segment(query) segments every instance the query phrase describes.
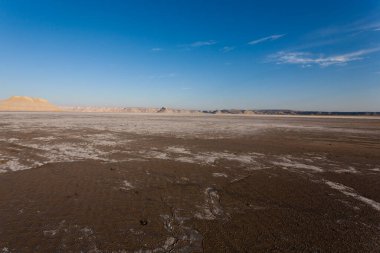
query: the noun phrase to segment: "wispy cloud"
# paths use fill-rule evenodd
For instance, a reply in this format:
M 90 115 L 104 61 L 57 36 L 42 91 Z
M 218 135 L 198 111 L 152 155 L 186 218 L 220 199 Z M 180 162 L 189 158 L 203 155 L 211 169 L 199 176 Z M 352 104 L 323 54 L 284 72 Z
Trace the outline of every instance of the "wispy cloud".
M 163 51 L 163 48 L 157 48 L 159 47 L 155 48 L 152 48 L 151 51 L 156 52 Z
M 249 45 L 254 45 L 268 41 L 272 41 L 276 40 L 285 36 L 285 34 L 276 34 L 274 35 L 273 35 L 261 38 L 248 42 Z
M 314 30 L 310 31 L 302 36 L 297 44 L 288 49 L 287 51 L 302 51 L 307 50 L 313 48 L 315 51 L 315 48 L 322 48 L 329 45 L 338 44 L 348 44 L 355 43 L 363 39 L 360 35 L 363 34 L 380 31 L 380 20 L 376 17 L 367 17 L 367 18 L 359 20 L 349 23 L 338 25 L 332 25 Z M 364 40 L 360 44 L 366 43 L 366 39 L 364 36 Z
M 362 26 L 363 27 L 358 27 L 361 28 L 363 30 L 369 30 L 380 31 L 380 23 L 378 20 L 377 22 L 373 22 Z
M 236 47 L 228 46 L 225 46 L 219 50 L 222 51 L 224 53 L 226 53 L 234 50 L 235 48 Z
M 349 62 L 355 61 L 363 59 L 363 56 L 376 52 L 380 51 L 380 46 L 375 48 L 365 49 L 352 52 L 344 54 L 328 56 L 322 55 L 316 55 L 311 53 L 303 52 L 287 52 L 281 51 L 274 55 L 270 56 L 270 59 L 274 60 L 277 64 L 295 64 L 300 65 L 304 67 L 309 67 L 313 65 L 318 65 L 324 67 L 335 65 L 343 65 Z
M 217 42 L 213 40 L 209 40 L 207 41 L 197 41 L 190 44 L 191 47 L 198 47 L 209 46 L 217 44 Z
M 365 32 L 378 31 L 380 31 L 380 21 L 369 20 L 367 19 L 365 20 L 359 20 L 355 22 L 339 26 L 332 26 L 320 29 L 315 31 L 310 34 L 311 38 L 316 37 L 328 37 L 346 35 L 353 35 Z
M 345 38 L 334 38 L 330 39 L 315 39 L 310 41 L 310 40 L 292 47 L 287 49 L 287 51 L 301 51 L 318 48 L 321 48 L 339 43 L 346 40 L 343 39 Z

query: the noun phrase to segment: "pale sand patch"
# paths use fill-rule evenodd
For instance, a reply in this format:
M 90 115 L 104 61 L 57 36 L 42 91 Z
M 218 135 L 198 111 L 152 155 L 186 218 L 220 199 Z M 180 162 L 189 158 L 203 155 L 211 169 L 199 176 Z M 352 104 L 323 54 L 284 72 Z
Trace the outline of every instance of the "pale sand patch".
M 378 211 L 380 211 L 380 203 L 360 195 L 352 188 L 344 185 L 326 180 L 324 180 L 325 183 L 333 189 L 337 190 L 344 194 L 344 195 L 352 197 L 370 206 L 374 209 Z
M 166 151 L 177 154 L 185 155 L 187 156 L 183 156 L 171 158 L 176 161 L 182 162 L 202 164 L 214 164 L 217 160 L 222 159 L 232 161 L 236 161 L 243 164 L 250 164 L 255 162 L 255 158 L 264 156 L 264 154 L 259 153 L 237 154 L 230 153 L 226 152 L 213 152 L 193 153 L 187 149 L 180 147 L 173 146 L 167 148 Z
M 7 163 L 0 164 L 0 173 L 11 171 L 19 171 L 29 169 L 29 167 L 25 165 L 20 163 L 19 160 L 20 159 L 15 159 L 5 162 Z
M 187 163 L 196 163 L 194 159 L 191 157 L 178 157 L 173 159 L 175 160 L 175 161 Z
M 57 229 L 53 230 L 44 230 L 43 232 L 44 236 L 52 238 L 50 237 L 52 237 L 56 236 L 59 231 L 60 230 Z
M 91 142 L 92 145 L 99 146 L 116 146 L 118 145 L 125 144 L 128 142 L 130 142 L 130 140 L 126 140 L 118 137 L 116 134 L 117 133 L 100 133 L 96 134 L 93 134 L 84 136 L 84 139 L 87 141 Z
M 42 233 L 45 237 L 50 238 L 56 238 L 60 237 L 62 239 L 59 248 L 64 252 L 68 251 L 66 248 L 67 246 L 65 242 L 70 243 L 78 243 L 78 239 L 81 244 L 86 248 L 85 252 L 100 252 L 96 246 L 96 241 L 95 232 L 91 228 L 87 227 L 81 227 L 77 225 L 68 224 L 65 220 L 62 220 L 56 228 L 43 230 Z M 76 238 L 71 238 L 72 234 L 76 234 L 80 237 Z
M 50 141 L 56 139 L 55 137 L 37 137 L 31 140 L 33 141 L 24 142 L 21 140 L 14 138 L 8 139 L 7 141 L 18 145 L 18 148 L 13 147 L 7 149 L 21 151 L 26 148 L 31 149 L 34 155 L 32 159 L 17 155 L 17 158 L 12 155 L 6 156 L 0 155 L 0 172 L 16 171 L 34 168 L 48 163 L 61 162 L 68 162 L 86 160 L 98 160 L 102 161 L 115 162 L 115 160 L 109 159 L 110 152 L 105 152 L 98 149 L 89 143 L 84 142 L 76 143 L 69 142 L 61 143 L 50 143 Z
M 228 177 L 227 174 L 223 173 L 213 173 L 212 175 L 215 177 L 223 177 L 227 178 Z
M 120 187 L 120 189 L 129 190 L 136 188 L 131 184 L 131 183 L 126 180 L 125 179 L 122 183 L 122 187 Z
M 278 162 L 272 162 L 272 164 L 289 168 L 305 169 L 310 170 L 317 172 L 322 172 L 324 171 L 320 168 L 312 165 L 308 165 L 300 163 L 296 163 Z
M 118 145 L 119 144 L 115 141 L 109 140 L 96 140 L 95 142 L 94 140 L 94 145 L 99 146 L 107 146 L 109 147 Z
M 106 156 L 107 153 L 99 150 L 91 146 L 85 145 L 86 144 L 80 145 L 72 143 L 62 143 L 58 144 L 25 144 L 21 146 L 32 148 L 39 150 L 44 151 L 43 155 L 47 162 L 62 162 L 82 160 L 109 160 L 101 156 Z
M 324 170 L 318 167 L 313 165 L 308 165 L 303 163 L 297 162 L 299 161 L 294 161 L 288 158 L 282 157 L 279 159 L 282 161 L 276 161 L 270 162 L 274 165 L 275 165 L 287 168 L 303 169 L 310 170 L 316 172 L 323 172 Z
M 170 147 L 165 150 L 168 152 L 162 152 L 155 149 L 148 151 L 140 151 L 139 154 L 144 156 L 145 158 L 166 159 L 172 160 L 180 162 L 192 163 L 201 164 L 214 164 L 218 159 L 223 159 L 231 161 L 236 161 L 243 164 L 250 164 L 255 162 L 253 157 L 256 157 L 260 154 L 251 153 L 253 154 L 235 154 L 223 152 L 211 152 L 197 153 L 193 153 L 188 150 L 184 148 L 178 147 Z M 181 154 L 182 156 L 177 157 L 172 154 Z
M 46 137 L 37 137 L 33 138 L 33 140 L 42 141 L 49 141 L 56 140 L 57 138 L 53 136 L 48 136 Z
M 165 230 L 170 234 L 162 246 L 153 250 L 146 252 L 202 252 L 202 246 L 203 236 L 196 230 L 192 228 L 185 225 L 185 221 L 190 219 L 181 216 L 178 209 L 174 209 L 170 215 L 160 215 L 163 220 Z
M 172 237 L 168 237 L 165 242 L 163 246 L 161 247 L 165 250 L 167 250 L 171 249 L 177 240 L 176 238 Z
M 188 154 L 188 155 L 192 154 L 191 151 L 188 150 L 182 147 L 170 146 L 172 147 L 169 147 L 166 149 L 168 152 L 181 154 Z
M 345 169 L 338 169 L 334 170 L 334 172 L 339 173 L 358 173 L 358 172 L 353 166 L 349 166 Z
M 140 151 L 139 153 L 143 155 L 144 158 L 148 158 L 163 159 L 168 159 L 170 158 L 166 155 L 168 154 L 163 152 L 152 150 L 150 151 Z
M 218 192 L 214 189 L 210 187 L 209 187 L 204 190 L 205 197 L 205 201 L 204 205 L 201 206 L 201 210 L 195 214 L 195 217 L 199 219 L 209 220 L 213 220 L 217 218 L 223 218 L 225 215 L 223 210 L 220 204 L 220 198 Z

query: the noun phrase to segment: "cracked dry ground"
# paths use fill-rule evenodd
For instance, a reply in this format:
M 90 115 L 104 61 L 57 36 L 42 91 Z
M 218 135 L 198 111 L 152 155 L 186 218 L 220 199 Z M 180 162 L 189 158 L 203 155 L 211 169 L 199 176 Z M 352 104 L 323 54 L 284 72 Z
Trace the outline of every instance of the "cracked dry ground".
M 332 119 L 236 117 L 195 117 L 159 116 L 153 117 L 90 115 L 81 126 L 82 117 L 67 115 L 58 117 L 70 117 L 70 124 L 63 125 L 59 122 L 39 126 L 39 122 L 52 116 L 48 114 L 32 114 L 33 118 L 20 124 L 20 117 L 6 114 L 0 124 L 0 252 L 380 252 L 380 119 Z M 150 133 L 141 133 L 137 129 L 153 122 L 161 121 L 153 127 L 169 127 L 173 124 L 186 121 L 187 127 L 181 132 L 154 131 Z M 114 116 L 120 122 L 133 122 L 134 129 L 126 126 L 115 129 L 107 125 L 115 122 Z M 192 138 L 191 124 L 203 124 L 202 131 L 197 131 Z M 114 117 L 109 121 L 99 122 L 99 117 Z M 245 134 L 251 127 L 259 130 Z M 239 130 L 234 129 L 235 123 L 239 125 Z M 213 128 L 216 119 L 218 127 Z

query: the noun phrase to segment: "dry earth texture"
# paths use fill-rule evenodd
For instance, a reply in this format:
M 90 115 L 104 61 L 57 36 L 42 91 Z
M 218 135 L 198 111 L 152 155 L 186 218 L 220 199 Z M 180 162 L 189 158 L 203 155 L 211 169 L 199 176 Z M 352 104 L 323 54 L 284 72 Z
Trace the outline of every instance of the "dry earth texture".
M 0 252 L 278 252 L 380 252 L 380 118 L 340 118 L 290 117 L 165 115 L 58 113 L 0 113 Z

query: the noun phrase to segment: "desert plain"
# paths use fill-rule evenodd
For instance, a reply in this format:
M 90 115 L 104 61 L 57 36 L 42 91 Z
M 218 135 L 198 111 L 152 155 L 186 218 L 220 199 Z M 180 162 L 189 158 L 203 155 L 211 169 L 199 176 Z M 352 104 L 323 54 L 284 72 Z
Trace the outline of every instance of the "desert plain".
M 0 252 L 266 252 L 380 252 L 380 117 L 300 117 L 278 116 L 134 114 L 112 113 L 43 113 L 1 112 L 0 117 Z

